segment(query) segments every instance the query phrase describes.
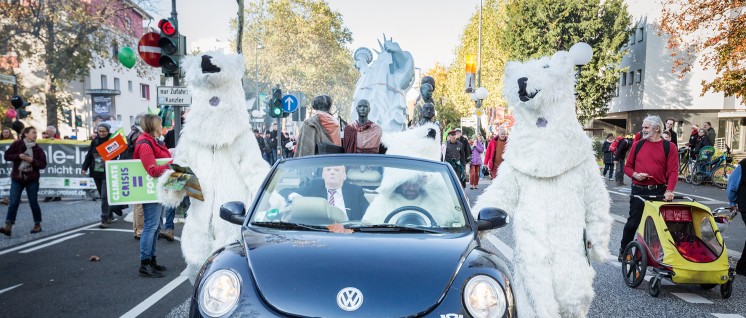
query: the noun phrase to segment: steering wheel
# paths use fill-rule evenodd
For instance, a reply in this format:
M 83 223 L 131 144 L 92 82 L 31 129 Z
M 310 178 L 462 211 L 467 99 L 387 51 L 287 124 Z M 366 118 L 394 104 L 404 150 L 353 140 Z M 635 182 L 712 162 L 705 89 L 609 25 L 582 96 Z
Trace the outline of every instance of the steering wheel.
M 384 220 L 384 223 L 388 223 L 394 216 L 405 211 L 416 211 L 421 213 L 425 215 L 430 222 L 431 226 L 438 226 L 438 225 L 432 216 L 430 212 L 420 207 L 416 206 L 403 206 L 398 208 L 397 208 L 388 214 Z M 420 215 L 416 216 L 421 219 Z

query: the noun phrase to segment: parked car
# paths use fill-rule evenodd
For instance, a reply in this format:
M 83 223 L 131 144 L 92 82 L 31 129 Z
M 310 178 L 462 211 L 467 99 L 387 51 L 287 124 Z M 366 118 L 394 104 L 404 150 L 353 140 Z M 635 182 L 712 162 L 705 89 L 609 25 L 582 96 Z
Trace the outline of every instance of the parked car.
M 242 225 L 242 236 L 240 240 L 217 251 L 206 261 L 198 274 L 190 308 L 190 317 L 219 317 L 228 316 L 269 317 L 278 316 L 311 317 L 516 317 L 509 270 L 502 260 L 481 245 L 478 232 L 502 227 L 509 222 L 506 212 L 498 209 L 482 209 L 477 220 L 472 217 L 468 203 L 455 173 L 448 164 L 400 156 L 355 154 L 313 156 L 279 161 L 269 173 L 258 194 L 248 208 L 241 202 L 227 202 L 221 207 L 220 216 L 226 221 Z M 341 183 L 341 196 L 328 192 Z

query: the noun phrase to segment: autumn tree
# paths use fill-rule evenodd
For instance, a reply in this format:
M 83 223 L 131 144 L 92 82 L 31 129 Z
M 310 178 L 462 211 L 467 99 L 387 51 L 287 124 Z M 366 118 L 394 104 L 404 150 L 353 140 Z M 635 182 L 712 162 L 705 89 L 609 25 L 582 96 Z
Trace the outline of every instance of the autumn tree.
M 243 35 L 243 50 L 247 63 L 247 69 L 253 69 L 258 60 L 260 81 L 271 85 L 280 84 L 284 91 L 300 91 L 309 97 L 326 94 L 332 97 L 335 111 L 344 118 L 349 113 L 356 81 L 359 75 L 354 68 L 352 53 L 344 46 L 352 42 L 352 35 L 348 28 L 344 26 L 341 14 L 332 10 L 324 0 L 260 0 L 250 4 L 246 10 L 246 23 Z M 260 50 L 255 49 L 259 42 L 265 47 Z M 235 19 L 231 27 L 236 28 Z
M 593 57 L 591 62 L 581 68 L 581 74 L 576 86 L 578 111 L 578 118 L 582 121 L 605 116 L 619 80 L 619 66 L 624 53 L 622 47 L 628 38 L 628 30 L 631 20 L 623 0 L 566 0 L 562 1 L 548 0 L 508 0 L 506 28 L 503 32 L 505 51 L 510 53 L 510 60 L 523 60 L 551 55 L 560 50 L 569 50 L 572 45 L 582 41 L 588 43 L 593 49 Z
M 663 10 L 659 35 L 663 33 L 669 35 L 668 46 L 674 52 L 683 52 L 683 54 L 672 53 L 675 57 L 673 71 L 678 73 L 682 76 L 691 70 L 695 63 L 694 59 L 700 55 L 700 65 L 707 69 L 714 69 L 717 75 L 712 81 L 702 80 L 702 95 L 707 91 L 720 92 L 742 98 L 746 97 L 746 1 L 740 0 L 662 0 Z
M 155 9 L 150 0 L 104 0 L 98 1 L 57 0 L 53 1 L 0 1 L 0 52 L 16 52 L 21 61 L 28 62 L 38 68 L 44 83 L 38 90 L 43 92 L 45 105 L 48 125 L 58 126 L 58 111 L 71 102 L 71 96 L 66 90 L 70 82 L 82 79 L 89 74 L 91 68 L 103 66 L 106 62 L 113 59 L 112 46 L 135 46 L 136 42 L 131 31 L 127 18 L 127 13 L 136 8 Z M 140 74 L 145 73 L 141 67 Z

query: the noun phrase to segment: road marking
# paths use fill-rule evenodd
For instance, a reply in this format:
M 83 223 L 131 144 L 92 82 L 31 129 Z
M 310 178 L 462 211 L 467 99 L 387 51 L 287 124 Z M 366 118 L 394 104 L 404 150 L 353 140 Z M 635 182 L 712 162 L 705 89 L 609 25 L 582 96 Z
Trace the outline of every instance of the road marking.
M 498 251 L 504 255 L 510 262 L 512 262 L 514 257 L 512 248 L 511 248 L 506 244 L 495 236 L 490 234 L 486 234 L 488 235 L 485 235 L 486 239 L 494 246 L 498 249 Z
M 188 279 L 185 269 L 177 278 L 173 280 L 156 292 L 132 309 L 126 313 L 119 318 L 133 318 L 138 316 L 144 312 Z
M 711 315 L 712 315 L 719 318 L 745 318 L 744 316 L 737 314 L 729 314 L 715 313 L 711 313 Z
M 81 202 L 82 201 L 84 200 L 75 200 L 70 202 L 66 202 L 63 204 L 70 205 L 77 204 Z
M 627 219 L 625 217 L 612 213 L 610 213 L 611 216 L 614 220 L 615 221 L 622 224 L 626 224 Z
M 84 235 L 86 233 L 78 233 L 67 237 L 61 238 L 51 242 L 44 244 L 25 250 L 18 252 L 21 253 L 28 253 L 56 244 L 73 238 Z
M 672 294 L 676 296 L 689 303 L 700 304 L 713 304 L 713 302 L 707 299 L 696 294 L 690 293 L 679 293 L 673 292 L 670 294 Z
M 1 294 L 16 288 L 24 284 L 20 284 L 7 288 L 0 290 L 0 294 Z
M 72 230 L 55 235 L 45 238 L 33 241 L 16 247 L 0 251 L 0 255 L 6 254 L 18 250 L 24 249 L 31 246 L 44 242 L 58 238 L 73 233 L 88 229 L 95 226 L 100 223 L 95 223 L 90 225 L 84 226 L 80 228 Z
M 709 202 L 716 202 L 711 204 L 728 204 L 728 202 L 726 202 L 711 198 L 702 196 L 695 195 L 684 193 L 678 192 L 674 192 L 674 193 L 679 195 L 686 196 L 703 199 L 707 200 Z

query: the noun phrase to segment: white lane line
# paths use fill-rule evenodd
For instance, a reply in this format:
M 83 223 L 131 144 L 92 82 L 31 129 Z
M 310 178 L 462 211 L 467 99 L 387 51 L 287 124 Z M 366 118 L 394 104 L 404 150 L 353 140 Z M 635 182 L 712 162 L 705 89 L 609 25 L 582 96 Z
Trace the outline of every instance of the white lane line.
M 676 296 L 689 303 L 700 304 L 713 304 L 713 302 L 707 299 L 696 294 L 690 293 L 680 293 L 672 292 L 673 295 Z
M 494 246 L 498 249 L 498 251 L 504 255 L 508 260 L 512 262 L 514 257 L 513 254 L 513 250 L 509 246 L 499 239 L 493 235 L 489 234 L 485 235 L 486 239 Z
M 16 288 L 24 284 L 20 284 L 7 288 L 0 290 L 0 294 L 1 294 Z
M 144 312 L 176 288 L 181 284 L 188 279 L 185 271 L 180 274 L 180 276 L 173 280 L 132 309 L 126 313 L 119 318 L 134 318 L 138 316 Z
M 84 235 L 86 233 L 78 233 L 67 237 L 61 238 L 51 242 L 44 244 L 25 250 L 18 252 L 21 253 L 28 253 L 56 244 L 73 238 Z
M 674 193 L 679 195 L 692 197 L 694 198 L 705 199 L 703 200 L 715 202 L 717 202 L 712 204 L 728 204 L 728 202 L 722 201 L 715 199 L 707 197 L 689 194 L 685 193 L 677 192 L 675 191 Z
M 80 228 L 72 230 L 55 235 L 45 238 L 33 241 L 16 247 L 7 249 L 2 251 L 0 251 L 0 255 L 10 253 L 19 250 L 24 249 L 37 244 L 58 238 L 73 233 L 88 229 L 99 224 L 95 223 L 90 225 L 84 226 Z
M 81 202 L 83 200 L 74 200 L 76 201 L 66 202 L 63 204 L 70 205 L 77 204 Z
M 610 213 L 611 216 L 614 220 L 615 221 L 622 224 L 626 224 L 627 219 L 625 217 L 612 213 Z
M 746 317 L 743 316 L 738 314 L 729 314 L 715 313 L 711 313 L 711 315 L 712 315 L 719 318 L 746 318 Z

